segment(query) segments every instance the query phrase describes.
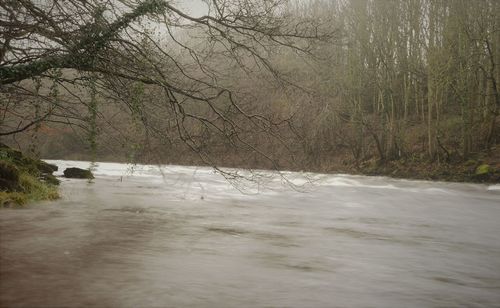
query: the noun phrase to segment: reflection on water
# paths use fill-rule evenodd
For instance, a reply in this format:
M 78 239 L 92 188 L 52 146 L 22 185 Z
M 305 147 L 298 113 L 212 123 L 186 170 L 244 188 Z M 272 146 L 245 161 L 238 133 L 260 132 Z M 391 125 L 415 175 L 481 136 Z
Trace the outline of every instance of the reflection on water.
M 417 182 L 343 175 L 339 176 L 287 174 L 287 180 L 301 185 L 298 190 L 282 185 L 283 178 L 270 175 L 263 177 L 265 183 L 246 185 L 250 194 L 244 194 L 208 168 L 169 167 L 160 172 L 153 166 L 136 166 L 133 175 L 127 174 L 128 166 L 119 164 L 100 164 L 94 184 L 75 180 L 64 180 L 62 186 L 63 199 L 55 202 L 34 204 L 22 210 L 6 209 L 0 210 L 0 307 L 164 307 L 175 306 L 230 307 L 368 307 L 500 306 L 500 192 L 482 185 Z M 62 165 L 75 162 L 57 162 Z

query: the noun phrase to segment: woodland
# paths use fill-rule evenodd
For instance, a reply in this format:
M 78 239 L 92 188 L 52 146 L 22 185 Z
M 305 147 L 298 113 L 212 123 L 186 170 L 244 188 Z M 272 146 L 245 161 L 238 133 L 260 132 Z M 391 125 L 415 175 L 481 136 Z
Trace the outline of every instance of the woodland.
M 165 164 L 200 165 L 243 168 L 372 174 L 413 178 L 497 182 L 500 178 L 500 99 L 499 95 L 500 63 L 500 0 L 291 0 L 208 0 L 198 3 L 201 13 L 192 9 L 194 1 L 120 0 L 111 1 L 3 0 L 0 4 L 0 133 L 2 142 L 32 157 L 42 158 Z

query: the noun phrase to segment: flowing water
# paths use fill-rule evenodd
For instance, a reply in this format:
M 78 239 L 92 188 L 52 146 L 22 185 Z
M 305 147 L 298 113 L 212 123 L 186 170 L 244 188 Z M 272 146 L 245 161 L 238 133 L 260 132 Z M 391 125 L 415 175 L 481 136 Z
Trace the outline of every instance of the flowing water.
M 35 203 L 24 209 L 0 209 L 0 307 L 465 307 L 500 307 L 500 186 L 395 180 L 379 177 L 285 173 L 281 176 L 263 172 L 248 183 L 238 177 L 251 175 L 242 171 L 229 181 L 209 168 L 136 166 L 102 163 L 97 168 L 95 182 L 62 179 L 60 201 Z M 60 166 L 89 166 L 85 162 L 55 161 Z

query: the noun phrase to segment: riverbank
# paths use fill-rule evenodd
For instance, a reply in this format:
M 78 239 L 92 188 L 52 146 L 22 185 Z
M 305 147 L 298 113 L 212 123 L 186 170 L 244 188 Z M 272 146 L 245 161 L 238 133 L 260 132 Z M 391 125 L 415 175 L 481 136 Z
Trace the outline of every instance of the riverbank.
M 303 171 L 332 174 L 339 173 L 373 176 L 386 176 L 394 178 L 437 181 L 480 183 L 500 183 L 500 154 L 492 152 L 487 155 L 483 153 L 468 161 L 457 161 L 450 163 L 409 160 L 397 160 L 385 162 L 374 160 L 369 160 L 358 163 L 349 160 L 344 157 L 330 157 L 329 161 L 325 160 L 314 167 L 306 168 L 300 168 L 294 167 L 285 169 L 292 171 Z M 57 199 L 59 195 L 57 189 L 59 180 L 51 174 L 57 170 L 56 166 L 37 159 L 33 159 L 24 155 L 20 152 L 0 143 L 0 207 L 9 207 L 22 205 L 31 201 L 50 200 Z M 265 169 L 265 167 L 253 166 L 236 166 L 228 165 L 223 167 L 236 168 Z M 175 162 L 171 165 L 182 165 L 182 162 Z
M 12 207 L 21 206 L 29 202 L 45 200 L 54 200 L 59 198 L 58 188 L 59 181 L 52 173 L 58 170 L 57 166 L 45 162 L 39 159 L 35 159 L 24 155 L 19 151 L 12 149 L 5 145 L 0 143 L 0 207 Z
M 352 170 L 358 174 L 372 176 L 387 176 L 395 178 L 400 178 L 420 180 L 428 180 L 452 182 L 489 183 L 500 183 L 500 169 L 497 164 L 487 163 L 483 161 L 475 161 L 471 160 L 466 162 L 448 163 L 403 162 L 401 161 L 395 161 L 383 163 L 371 162 L 366 162 L 359 167 L 353 166 Z
M 283 166 L 282 170 L 297 172 L 309 172 L 331 174 L 336 174 L 341 173 L 346 174 L 372 176 L 384 176 L 401 179 L 473 183 L 500 183 L 500 152 L 498 155 L 482 156 L 478 155 L 475 159 L 471 159 L 467 161 L 443 162 L 400 160 L 381 162 L 377 160 L 368 160 L 357 163 L 342 156 L 336 156 L 324 162 L 313 164 L 309 162 Z M 164 162 L 150 161 L 150 160 L 135 162 L 139 164 L 166 165 L 172 165 L 192 167 L 213 167 L 201 162 L 185 161 L 181 159 Z M 242 165 L 222 162 L 216 165 L 221 168 L 227 168 L 261 170 L 271 170 L 271 167 L 265 164 L 253 163 Z M 108 160 L 99 158 L 99 162 L 120 163 L 130 163 L 126 159 Z M 88 157 L 79 157 L 75 159 L 70 158 L 70 160 L 81 161 L 89 161 Z

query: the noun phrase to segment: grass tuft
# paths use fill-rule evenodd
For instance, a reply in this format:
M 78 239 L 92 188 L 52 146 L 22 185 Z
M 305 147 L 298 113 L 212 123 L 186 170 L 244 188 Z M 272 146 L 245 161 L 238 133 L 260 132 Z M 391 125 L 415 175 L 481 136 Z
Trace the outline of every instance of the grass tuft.
M 29 202 L 44 200 L 54 200 L 60 198 L 56 186 L 41 181 L 33 175 L 26 172 L 21 172 L 19 176 L 19 184 L 22 190 L 18 192 L 12 192 L 0 191 L 0 207 L 22 206 Z

